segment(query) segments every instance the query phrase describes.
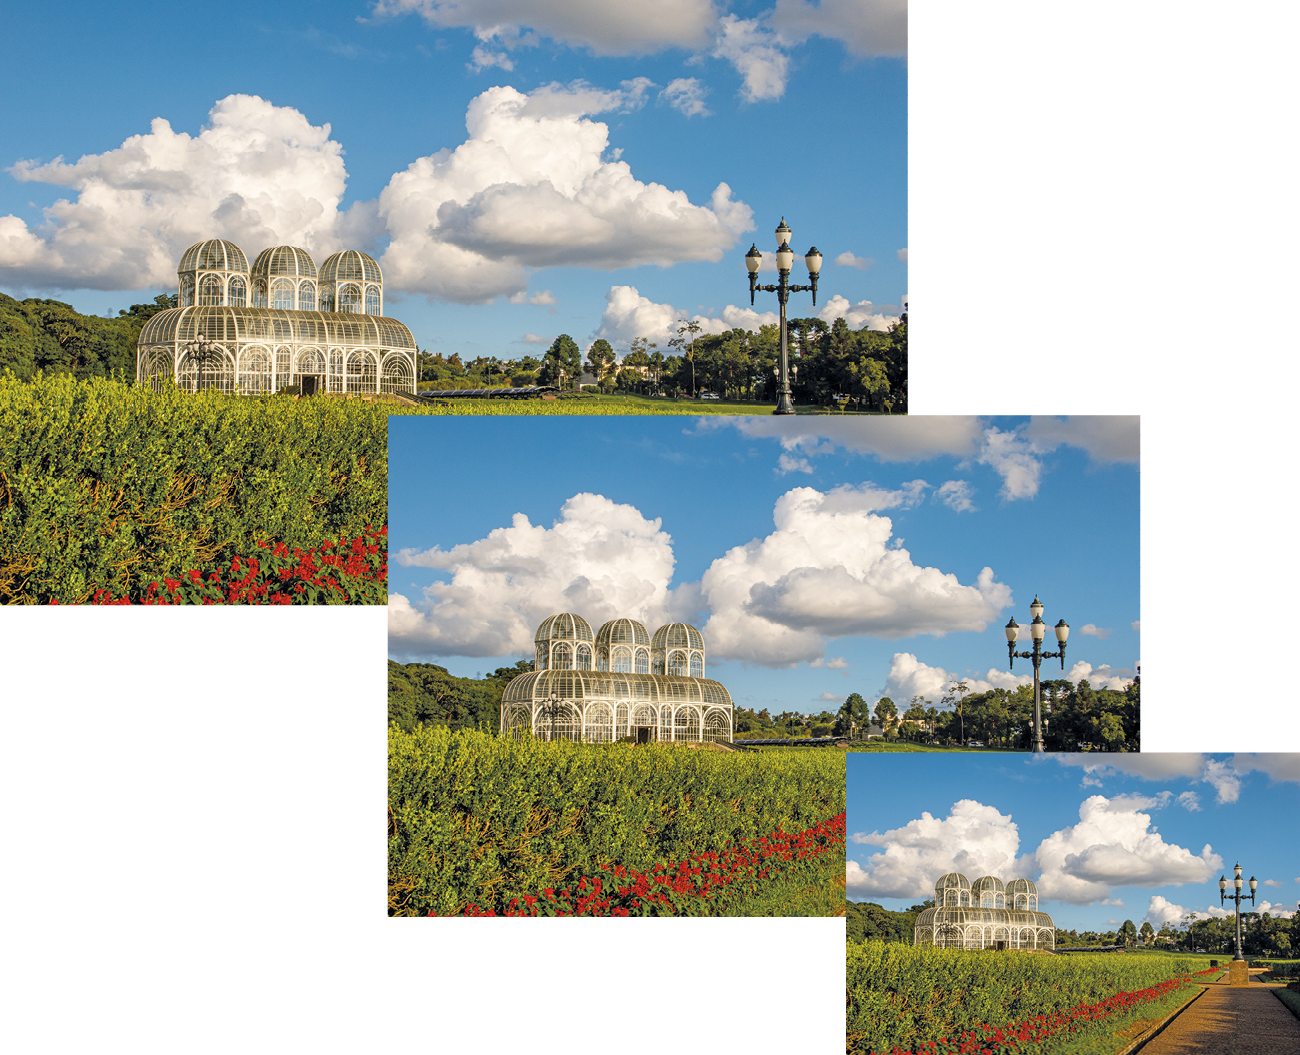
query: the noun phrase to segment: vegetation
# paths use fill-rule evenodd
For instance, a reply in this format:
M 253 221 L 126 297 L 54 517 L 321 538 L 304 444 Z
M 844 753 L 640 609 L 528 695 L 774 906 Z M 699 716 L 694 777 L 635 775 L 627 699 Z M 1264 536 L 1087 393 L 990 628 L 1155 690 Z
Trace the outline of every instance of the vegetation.
M 406 732 L 411 732 L 420 724 L 446 727 L 450 729 L 483 729 L 495 731 L 499 726 L 501 696 L 510 680 L 533 669 L 533 660 L 521 660 L 511 667 L 498 668 L 484 679 L 453 677 L 444 667 L 427 663 L 402 664 L 389 660 L 388 667 L 389 722 Z
M 733 716 L 733 735 L 736 740 L 803 737 L 825 737 L 833 735 L 834 719 L 830 712 L 824 710 L 820 714 L 812 715 L 789 710 L 773 715 L 765 708 L 759 711 L 742 707 L 736 707 Z
M 64 374 L 80 379 L 117 375 L 134 377 L 137 340 L 145 321 L 153 314 L 176 305 L 176 296 L 158 296 L 152 304 L 138 304 L 119 311 L 117 319 L 83 315 L 64 302 L 40 299 L 17 300 L 0 292 L 0 374 L 9 369 L 19 380 L 30 380 L 40 373 L 48 375 Z
M 305 550 L 357 537 L 387 522 L 387 410 L 381 406 L 343 399 L 254 398 L 153 390 L 102 377 L 79 381 L 66 372 L 23 381 L 11 372 L 0 375 L 0 429 L 7 438 L 0 459 L 0 603 L 82 603 L 102 589 L 117 597 L 141 597 L 150 583 L 229 568 L 234 558 L 256 555 L 259 541 Z
M 1175 925 L 1164 925 L 1153 939 L 1156 946 L 1184 951 L 1201 951 L 1222 956 L 1235 955 L 1235 919 L 1231 916 L 1220 918 L 1201 918 L 1195 913 L 1188 913 Z M 1300 912 L 1288 918 L 1244 910 L 1241 914 L 1243 931 L 1242 946 L 1243 955 L 1250 959 L 1274 958 L 1282 961 L 1294 957 L 1300 950 Z
M 1033 694 L 1031 685 L 974 694 L 964 682 L 951 683 L 936 707 L 932 701 L 915 695 L 905 709 L 884 696 L 871 708 L 859 693 L 850 694 L 836 716 L 834 733 L 866 741 L 873 725 L 883 741 L 953 745 L 971 743 L 1004 749 L 1025 749 L 1032 741 Z M 1084 679 L 1076 685 L 1062 679 L 1041 682 L 1043 716 L 1046 720 L 1045 747 L 1053 751 L 1135 751 L 1140 749 L 1140 679 L 1136 677 L 1126 690 L 1095 689 Z
M 889 942 L 900 942 L 910 945 L 914 938 L 915 920 L 924 909 L 934 905 L 933 899 L 914 905 L 903 911 L 890 911 L 875 903 L 864 903 L 846 902 L 846 934 L 848 942 L 876 941 Z
M 1195 960 L 1172 957 L 1130 957 L 1119 954 L 1086 954 L 1056 958 L 1029 952 L 991 952 L 939 949 L 869 941 L 847 945 L 846 979 L 849 1001 L 846 1022 L 848 1049 L 855 1052 L 913 1051 L 926 1042 L 937 1043 L 966 1033 L 990 1030 L 1042 1016 L 1076 1017 L 1080 1008 L 1098 1004 L 1119 994 L 1147 990 L 1165 983 L 1174 983 L 1158 996 L 1167 997 L 1180 988 L 1179 982 L 1201 967 Z
M 389 911 L 396 915 L 458 914 L 471 904 L 502 914 L 512 899 L 533 896 L 547 888 L 559 890 L 612 865 L 647 873 L 705 853 L 720 853 L 778 832 L 800 832 L 844 813 L 843 763 L 838 753 L 779 749 L 757 754 L 733 753 L 703 745 L 549 743 L 529 738 L 515 742 L 474 730 L 420 724 L 411 732 L 392 725 L 389 743 Z

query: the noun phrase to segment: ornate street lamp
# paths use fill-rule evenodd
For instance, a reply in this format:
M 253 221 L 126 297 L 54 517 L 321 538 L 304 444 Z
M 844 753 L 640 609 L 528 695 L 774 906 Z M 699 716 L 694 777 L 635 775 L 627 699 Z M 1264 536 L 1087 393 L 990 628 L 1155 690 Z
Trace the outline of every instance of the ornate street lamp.
M 763 254 L 753 244 L 745 259 L 748 271 L 752 306 L 756 291 L 777 292 L 780 308 L 780 356 L 777 405 L 773 413 L 779 415 L 795 414 L 791 397 L 788 360 L 787 305 L 789 292 L 811 291 L 815 307 L 818 276 L 823 257 L 814 245 L 804 257 L 811 285 L 791 285 L 788 280 L 795 253 L 789 245 L 792 232 L 783 219 L 775 232 L 778 243 L 776 253 L 779 282 L 774 285 L 757 285 L 757 275 Z
M 1219 883 L 1221 895 L 1221 905 L 1228 900 L 1233 900 L 1235 904 L 1236 928 L 1235 926 L 1236 954 L 1233 959 L 1240 962 L 1244 959 L 1242 951 L 1242 939 L 1241 902 L 1246 895 L 1242 894 L 1243 881 L 1242 876 L 1242 869 L 1239 862 L 1234 865 L 1234 882 L 1235 892 L 1233 896 L 1226 893 L 1227 883 L 1226 878 L 1221 876 Z M 1254 905 L 1257 886 L 1257 880 L 1252 876 L 1249 880 L 1250 895 L 1249 899 Z
M 188 356 L 196 361 L 197 366 L 196 379 L 196 393 L 202 391 L 202 378 L 203 368 L 209 360 L 221 358 L 215 342 L 207 341 L 204 334 L 201 332 L 196 335 L 196 340 L 185 343 L 183 347 Z
M 1041 618 L 1044 607 L 1036 596 L 1031 605 L 1032 622 L 1030 628 L 1032 643 L 1032 651 L 1016 652 L 1015 647 L 1020 629 L 1013 616 L 1005 628 L 1009 653 L 1009 669 L 1013 668 L 1014 657 L 1030 659 L 1033 665 L 1034 705 L 1034 735 L 1032 753 L 1043 753 L 1043 723 L 1041 713 L 1040 665 L 1044 658 L 1060 658 L 1063 671 L 1069 626 L 1062 618 L 1054 628 L 1059 647 L 1059 652 L 1043 652 L 1042 645 L 1047 627 Z
M 556 722 L 560 715 L 566 711 L 566 704 L 560 700 L 553 690 L 550 696 L 542 705 L 538 715 L 544 719 L 549 719 L 550 725 L 550 735 L 547 742 L 554 742 L 556 735 Z

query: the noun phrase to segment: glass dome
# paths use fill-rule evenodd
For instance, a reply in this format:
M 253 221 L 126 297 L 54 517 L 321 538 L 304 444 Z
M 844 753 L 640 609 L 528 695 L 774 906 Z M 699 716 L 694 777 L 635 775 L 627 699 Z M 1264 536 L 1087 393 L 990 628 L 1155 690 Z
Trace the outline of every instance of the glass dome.
M 704 645 L 702 636 L 699 630 L 691 625 L 683 623 L 671 623 L 656 629 L 652 641 L 652 647 L 656 649 L 677 648 L 703 649 Z
M 219 239 L 208 239 L 194 244 L 185 251 L 178 267 L 178 273 L 197 271 L 248 272 L 249 266 L 245 255 L 239 247 L 231 242 Z
M 356 281 L 382 283 L 382 272 L 376 261 L 367 254 L 357 250 L 345 250 L 333 254 L 326 259 L 319 269 L 319 278 L 321 282 Z
M 547 617 L 539 626 L 535 635 L 535 643 L 539 645 L 555 640 L 567 640 L 593 642 L 594 636 L 589 624 L 581 616 L 571 613 L 560 613 Z
M 916 919 L 913 944 L 950 948 L 983 949 L 1055 949 L 1055 923 L 1048 914 L 1037 911 L 1036 887 L 1030 880 L 1016 879 L 1004 885 L 997 876 L 980 877 L 972 884 L 960 873 L 949 873 L 940 877 L 935 886 L 935 907 L 923 910 Z M 1012 904 L 1013 897 L 1028 900 L 1030 888 L 1034 891 L 1032 906 L 1025 903 Z
M 307 250 L 291 246 L 277 246 L 265 249 L 258 255 L 251 269 L 253 275 L 269 278 L 278 277 L 307 278 L 313 280 L 317 278 L 317 266 Z
M 986 876 L 978 879 L 971 885 L 971 906 L 1000 909 L 1005 907 L 1005 889 L 1001 880 L 994 876 Z
M 649 633 L 643 623 L 627 618 L 617 618 L 602 625 L 596 635 L 596 644 L 608 646 L 618 644 L 638 645 L 648 647 L 650 643 Z

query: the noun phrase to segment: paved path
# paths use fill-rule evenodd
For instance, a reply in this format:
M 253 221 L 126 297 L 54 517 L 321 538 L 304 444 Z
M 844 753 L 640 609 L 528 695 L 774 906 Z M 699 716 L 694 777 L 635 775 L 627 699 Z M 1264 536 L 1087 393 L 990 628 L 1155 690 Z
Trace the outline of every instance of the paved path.
M 1300 1055 L 1300 1022 L 1269 990 L 1271 986 L 1254 982 L 1249 986 L 1228 986 L 1225 981 L 1208 985 L 1204 994 L 1195 1001 L 1158 1036 L 1140 1049 L 1140 1055 Z

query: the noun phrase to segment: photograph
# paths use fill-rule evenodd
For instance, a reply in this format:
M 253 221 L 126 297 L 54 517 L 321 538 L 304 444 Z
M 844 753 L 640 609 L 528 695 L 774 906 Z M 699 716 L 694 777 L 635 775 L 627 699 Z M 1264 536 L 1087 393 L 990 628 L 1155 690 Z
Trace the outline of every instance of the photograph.
M 1293 834 L 1300 805 L 1300 754 L 1185 754 L 1145 753 L 1101 756 L 1091 753 L 962 755 L 958 757 L 849 755 L 846 770 L 849 847 L 847 861 L 846 1050 L 859 1053 L 953 1052 L 992 1055 L 1029 1049 L 1046 1054 L 1143 1050 L 1153 1055 L 1236 1050 L 1293 1051 L 1300 1045 L 1300 878 Z

